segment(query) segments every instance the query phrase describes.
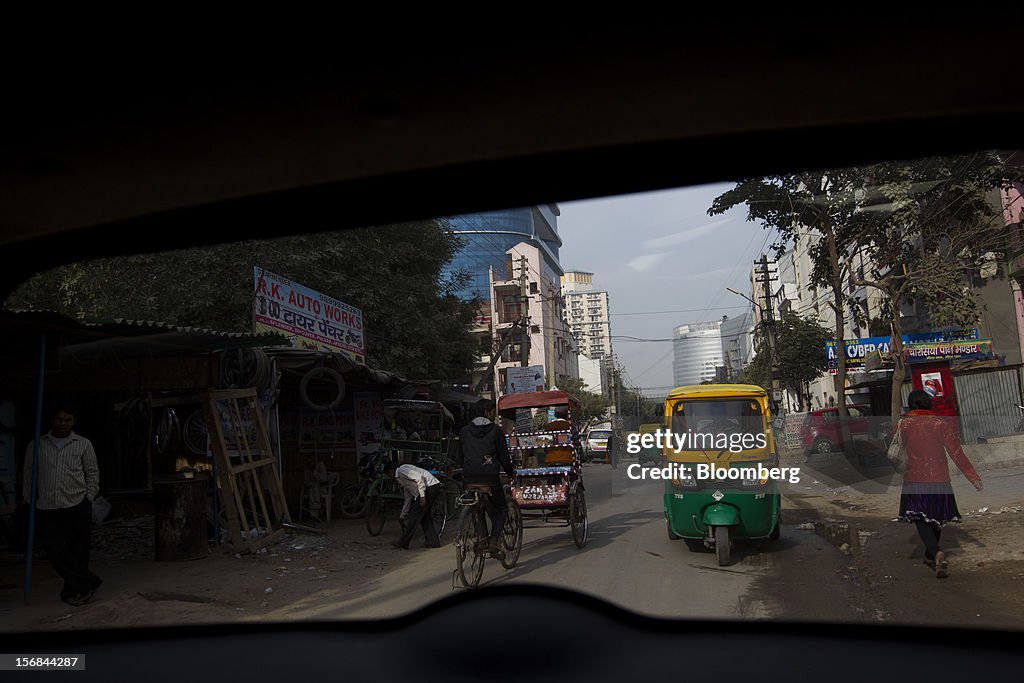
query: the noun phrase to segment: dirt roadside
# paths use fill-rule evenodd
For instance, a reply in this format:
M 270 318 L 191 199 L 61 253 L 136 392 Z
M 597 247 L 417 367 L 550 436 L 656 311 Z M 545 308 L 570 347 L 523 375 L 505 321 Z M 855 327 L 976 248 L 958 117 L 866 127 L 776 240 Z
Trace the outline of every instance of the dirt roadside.
M 1024 629 L 1024 490 L 1017 490 L 1015 472 L 982 472 L 982 476 L 997 483 L 987 498 L 993 503 L 973 507 L 974 498 L 964 495 L 960 503 L 964 523 L 946 525 L 941 542 L 951 561 L 950 577 L 940 581 L 923 562 L 923 547 L 913 526 L 894 521 L 899 499 L 899 481 L 887 473 L 848 472 L 836 478 L 836 469 L 855 470 L 844 465 L 818 466 L 806 462 L 801 454 L 787 453 L 783 464 L 804 466 L 803 482 L 786 491 L 783 503 L 785 530 L 793 542 L 788 553 L 780 553 L 780 571 L 764 579 L 758 588 L 782 601 L 786 617 L 828 621 L 858 621 L 1016 629 Z
M 386 572 L 414 560 L 427 549 L 400 551 L 390 546 L 395 534 L 369 537 L 362 520 L 334 520 L 328 524 L 329 534 L 323 536 L 295 532 L 257 554 L 241 555 L 215 547 L 208 558 L 186 562 L 153 562 L 151 517 L 96 532 L 91 568 L 106 581 L 92 603 L 81 607 L 70 607 L 57 599 L 61 582 L 47 562 L 38 562 L 33 585 L 33 604 L 23 605 L 22 554 L 0 554 L 0 605 L 0 632 L 10 631 L 79 629 L 198 623 L 219 623 L 260 620 L 281 607 L 321 600 L 329 588 L 333 600 L 349 595 L 356 596 L 374 586 Z M 105 544 L 104 535 L 117 537 L 116 542 Z M 126 532 L 123 526 L 137 527 Z

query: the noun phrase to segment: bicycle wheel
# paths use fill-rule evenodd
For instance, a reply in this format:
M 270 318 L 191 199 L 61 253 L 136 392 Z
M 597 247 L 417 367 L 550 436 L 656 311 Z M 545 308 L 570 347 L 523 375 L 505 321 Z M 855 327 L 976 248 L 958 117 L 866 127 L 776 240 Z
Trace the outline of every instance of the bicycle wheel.
M 460 579 L 464 587 L 473 588 L 478 586 L 482 575 L 485 558 L 482 550 L 481 539 L 486 537 L 486 527 L 481 528 L 480 519 L 478 512 L 479 503 L 463 508 L 460 514 L 457 537 L 455 543 L 457 566 Z
M 203 409 L 198 409 L 189 414 L 185 421 L 181 431 L 185 443 L 188 449 L 193 453 L 203 455 L 207 453 L 207 440 L 208 434 Z
M 382 532 L 385 522 L 384 508 L 386 503 L 384 499 L 379 495 L 374 495 L 368 499 L 365 522 L 368 531 L 371 536 L 377 536 Z
M 366 513 L 369 500 L 364 486 L 357 484 L 352 484 L 345 487 L 342 491 L 340 497 L 340 508 L 342 516 L 346 518 L 358 518 Z
M 573 539 L 578 548 L 583 548 L 587 541 L 588 524 L 587 517 L 587 511 L 585 497 L 583 490 L 579 489 L 572 497 L 569 513 Z
M 521 551 L 523 532 L 521 512 L 517 503 L 513 500 L 508 500 L 508 513 L 502 537 L 504 553 L 501 563 L 505 569 L 511 569 L 516 565 Z
M 435 502 L 432 509 L 431 514 L 435 530 L 439 539 L 443 536 L 448 516 L 447 513 L 447 497 L 443 492 Z
M 162 454 L 166 452 L 170 447 L 180 436 L 180 424 L 177 414 L 173 408 L 164 408 L 157 420 L 154 432 L 154 444 L 158 453 Z

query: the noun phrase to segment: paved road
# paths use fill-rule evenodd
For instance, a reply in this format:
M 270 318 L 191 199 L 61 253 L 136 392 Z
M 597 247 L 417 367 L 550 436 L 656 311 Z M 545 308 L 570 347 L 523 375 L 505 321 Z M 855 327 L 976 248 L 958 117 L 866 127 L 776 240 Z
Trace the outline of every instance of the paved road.
M 641 614 L 681 618 L 777 618 L 797 620 L 859 621 L 1024 628 L 1024 559 L 1019 542 L 1024 513 L 1000 512 L 1000 505 L 1020 503 L 1024 494 L 1024 467 L 983 473 L 987 486 L 982 494 L 954 479 L 962 510 L 990 509 L 943 533 L 943 545 L 953 552 L 954 573 L 939 583 L 921 562 L 921 546 L 912 527 L 892 523 L 900 488 L 885 475 L 867 477 L 840 462 L 816 465 L 799 484 L 782 484 L 784 524 L 781 541 L 736 545 L 737 562 L 721 569 L 710 552 L 691 552 L 683 542 L 668 540 L 661 505 L 661 482 L 629 480 L 625 467 L 613 472 L 605 465 L 587 465 L 584 471 L 590 514 L 590 543 L 581 551 L 574 546 L 568 528 L 527 529 L 519 565 L 510 572 L 488 560 L 483 585 L 542 584 L 580 590 Z M 454 554 L 449 530 L 443 549 L 400 551 L 387 546 L 398 526 L 373 539 L 367 536 L 361 520 L 334 520 L 329 541 L 302 534 L 262 555 L 236 557 L 224 550 L 196 563 L 154 563 L 146 557 L 128 561 L 110 558 L 97 569 L 107 582 L 101 598 L 86 607 L 71 611 L 55 599 L 60 580 L 44 565 L 38 573 L 37 602 L 27 608 L 20 603 L 20 588 L 0 596 L 0 630 L 88 628 L 245 620 L 255 621 L 386 618 L 408 613 L 453 593 Z M 10 574 L 14 582 L 21 571 L 20 558 L 13 557 Z
M 624 466 L 614 472 L 606 465 L 588 465 L 584 468 L 590 523 L 590 539 L 585 549 L 576 549 L 567 527 L 524 530 L 524 544 L 518 566 L 506 572 L 497 561 L 487 561 L 481 585 L 528 583 L 567 587 L 597 596 L 635 611 L 654 616 L 735 618 L 741 616 L 772 616 L 776 610 L 772 601 L 751 598 L 754 581 L 772 571 L 775 563 L 769 543 L 738 549 L 746 554 L 730 568 L 719 568 L 713 554 L 689 551 L 685 543 L 668 541 L 662 509 L 660 482 L 629 480 Z M 287 608 L 279 615 L 291 618 L 377 618 L 406 613 L 452 593 L 454 554 L 450 544 L 439 550 L 415 550 L 416 560 L 399 566 L 355 597 L 334 601 L 329 599 Z

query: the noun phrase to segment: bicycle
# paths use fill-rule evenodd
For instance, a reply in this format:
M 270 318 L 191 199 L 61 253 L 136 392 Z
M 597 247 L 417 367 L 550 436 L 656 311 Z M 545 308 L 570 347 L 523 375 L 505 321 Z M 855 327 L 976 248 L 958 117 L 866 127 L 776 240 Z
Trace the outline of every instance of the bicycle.
M 437 478 L 442 488 L 442 492 L 432 509 L 432 516 L 438 539 L 442 538 L 448 521 L 453 480 L 448 465 L 437 458 L 430 456 L 422 456 L 417 460 L 416 465 L 427 470 Z
M 491 493 L 489 485 L 469 484 L 457 501 L 461 509 L 455 544 L 457 567 L 455 571 L 464 587 L 471 588 L 478 587 L 483 571 L 484 564 L 488 556 L 494 557 L 490 551 L 490 533 L 488 527 L 487 503 Z M 502 551 L 498 558 L 506 571 L 516 566 L 521 551 L 523 530 L 520 508 L 508 493 L 509 487 L 507 483 L 503 488 L 506 496 L 508 511 L 501 539 Z
M 365 516 L 366 528 L 371 536 L 376 536 L 380 534 L 388 518 L 393 516 L 396 520 L 399 516 L 393 509 L 404 504 L 404 494 L 397 480 L 386 475 L 381 471 L 371 483 L 367 496 L 366 517 Z
M 357 518 L 366 515 L 370 498 L 369 494 L 373 484 L 380 475 L 383 462 L 383 455 L 379 450 L 365 454 L 360 460 L 359 483 L 345 486 L 340 495 L 340 508 L 342 516 L 346 518 Z
M 376 536 L 381 533 L 386 521 L 391 518 L 396 519 L 400 518 L 398 511 L 404 506 L 405 498 L 404 490 L 397 480 L 383 473 L 383 461 L 380 461 L 377 477 L 370 482 L 367 494 L 366 517 L 366 527 L 371 536 Z M 443 535 L 448 517 L 445 500 L 441 499 L 435 502 L 431 514 L 436 532 L 439 540 Z

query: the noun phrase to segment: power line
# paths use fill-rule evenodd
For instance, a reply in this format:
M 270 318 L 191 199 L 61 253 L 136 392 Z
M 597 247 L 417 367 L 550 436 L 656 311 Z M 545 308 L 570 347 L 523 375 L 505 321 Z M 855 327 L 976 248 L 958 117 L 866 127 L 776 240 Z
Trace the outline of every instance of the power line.
M 617 339 L 625 341 L 652 343 L 697 341 L 707 342 L 709 340 L 733 339 L 753 334 L 753 332 L 747 331 L 741 333 L 726 335 L 722 335 L 715 337 L 685 337 L 663 338 L 643 338 L 628 336 L 613 336 L 612 339 Z
M 666 360 L 670 356 L 674 353 L 676 347 L 673 345 L 667 352 L 643 371 L 637 375 L 638 378 L 642 377 Z M 750 246 L 754 243 L 757 233 L 753 230 L 751 237 L 744 249 L 744 252 L 748 251 Z M 726 282 L 726 287 L 730 284 L 736 273 L 736 269 L 733 269 Z M 770 236 L 772 231 L 768 230 L 765 240 L 759 252 L 763 250 Z M 724 287 L 723 289 L 712 303 L 716 303 L 724 293 Z M 712 304 L 702 310 L 702 315 L 712 308 Z M 740 261 L 739 267 L 747 261 Z
M 679 309 L 656 311 L 635 312 L 609 313 L 610 316 L 630 316 L 653 315 L 676 313 L 685 313 L 701 311 L 705 313 L 708 309 L 693 308 L 695 309 Z M 725 310 L 748 309 L 750 306 L 723 306 L 716 309 L 719 310 Z

